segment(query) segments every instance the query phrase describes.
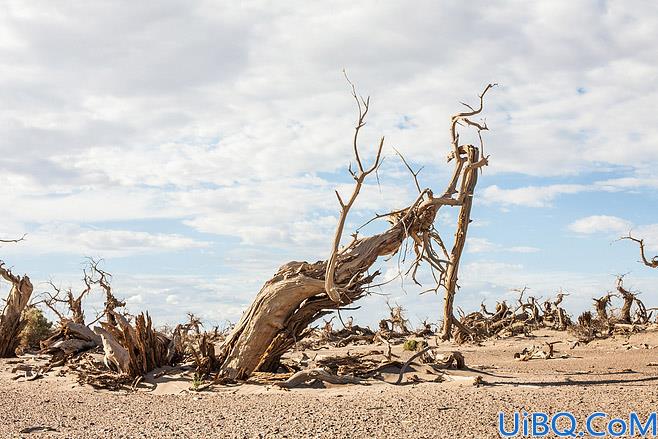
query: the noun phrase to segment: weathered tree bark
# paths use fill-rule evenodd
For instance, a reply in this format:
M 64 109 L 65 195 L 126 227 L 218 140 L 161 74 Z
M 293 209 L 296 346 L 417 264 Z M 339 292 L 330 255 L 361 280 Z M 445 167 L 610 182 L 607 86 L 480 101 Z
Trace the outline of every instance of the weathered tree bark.
M 109 323 L 101 323 L 102 328 L 96 327 L 95 331 L 101 336 L 105 352 L 105 361 L 109 368 L 110 363 L 118 368 L 120 372 L 125 373 L 133 377 L 140 377 L 154 369 L 168 364 L 171 358 L 170 351 L 171 340 L 157 331 L 153 330 L 150 316 L 142 314 L 138 315 L 135 320 L 135 327 L 132 326 L 124 316 L 114 311 L 110 311 L 117 324 L 116 326 Z
M 104 363 L 109 369 L 118 371 L 119 372 L 127 373 L 130 369 L 130 360 L 128 350 L 121 345 L 112 334 L 112 333 L 101 327 L 95 327 L 94 329 L 101 338 L 104 351 Z
M 409 207 L 378 217 L 387 217 L 391 225 L 385 232 L 361 239 L 355 234 L 353 240 L 342 249 L 338 249 L 346 217 L 366 176 L 377 169 L 383 141 L 379 142 L 374 166 L 366 169 L 362 166 L 357 144 L 357 136 L 368 108 L 369 100 L 357 98 L 353 88 L 353 94 L 359 105 L 359 117 L 355 132 L 354 151 L 358 170 L 350 172 L 355 181 L 355 189 L 346 204 L 338 194 L 341 210 L 341 214 L 329 260 L 312 263 L 292 261 L 282 266 L 271 280 L 267 281 L 220 348 L 217 359 L 220 366 L 218 376 L 231 379 L 246 379 L 253 371 L 273 372 L 278 368 L 281 356 L 306 334 L 308 326 L 323 315 L 357 300 L 367 293 L 368 286 L 380 272 L 368 272 L 379 257 L 396 254 L 406 239 L 412 238 L 416 255 L 415 266 L 423 261 L 442 274 L 437 286 L 445 286 L 446 266 L 452 267 L 452 285 L 456 286 L 458 268 L 470 215 L 473 191 L 476 183 L 478 169 L 487 165 L 487 158 L 480 157 L 481 147 L 459 144 L 458 125 L 474 127 L 479 133 L 488 127 L 472 121 L 468 118 L 481 112 L 484 94 L 494 85 L 488 85 L 480 96 L 480 108 L 464 113 L 459 113 L 452 118 L 452 151 L 447 160 L 455 160 L 454 174 L 442 196 L 435 197 L 430 189 L 421 190 L 416 200 Z M 434 242 L 445 251 L 445 247 L 433 226 L 438 210 L 445 205 L 462 207 L 453 260 L 440 260 L 430 244 Z M 454 294 L 453 286 L 450 304 Z
M 49 338 L 41 342 L 42 352 L 45 353 L 55 354 L 60 350 L 67 356 L 90 349 L 96 346 L 101 346 L 101 338 L 85 325 L 69 320 L 60 321 L 60 328 Z
M 458 216 L 457 229 L 455 236 L 455 241 L 450 256 L 449 263 L 446 275 L 446 286 L 444 298 L 444 305 L 443 314 L 444 318 L 441 336 L 443 340 L 448 340 L 451 338 L 453 322 L 456 320 L 453 312 L 454 298 L 456 293 L 460 260 L 466 241 L 467 232 L 469 227 L 474 193 L 477 182 L 478 173 L 478 169 L 467 169 L 464 175 L 464 189 L 466 194 Z M 475 148 L 468 149 L 469 158 L 469 162 L 475 163 L 479 161 L 479 150 Z
M 411 227 L 411 220 L 407 219 L 381 234 L 355 241 L 339 255 L 335 275 L 336 283 L 343 286 L 351 281 L 353 287 L 341 293 L 341 304 L 337 304 L 326 294 L 324 278 L 327 262 L 318 262 L 311 264 L 304 262 L 291 262 L 281 267 L 275 276 L 265 284 L 253 302 L 222 346 L 218 358 L 222 375 L 235 379 L 247 378 L 253 371 L 276 371 L 280 357 L 301 338 L 308 325 L 318 318 L 343 304 L 347 304 L 362 297 L 367 292 L 364 288 L 378 273 L 366 274 L 378 257 L 395 253 L 405 238 L 404 225 Z
M 12 285 L 4 308 L 0 317 L 0 358 L 15 356 L 15 350 L 19 341 L 18 336 L 24 325 L 22 318 L 22 314 L 30 299 L 33 291 L 33 287 L 28 276 L 24 275 L 23 277 L 12 274 L 12 272 L 4 267 L 4 263 L 0 261 L 0 276 Z

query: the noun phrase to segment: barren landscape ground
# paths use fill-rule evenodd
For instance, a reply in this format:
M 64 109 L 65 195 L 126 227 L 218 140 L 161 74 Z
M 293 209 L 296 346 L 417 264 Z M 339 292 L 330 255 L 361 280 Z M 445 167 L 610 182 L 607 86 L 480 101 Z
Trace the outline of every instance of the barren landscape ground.
M 486 341 L 482 346 L 444 344 L 446 353 L 457 349 L 464 355 L 468 369 L 446 371 L 445 381 L 411 383 L 407 380 L 415 375 L 422 381 L 437 378 L 418 364 L 414 364 L 402 385 L 394 385 L 396 370 L 381 375 L 387 382 L 369 380 L 369 385 L 335 385 L 323 384 L 324 388 L 300 388 L 289 390 L 264 385 L 216 386 L 201 392 L 190 391 L 191 379 L 176 369 L 157 379 L 149 379 L 135 392 L 97 390 L 76 384 L 73 375 L 59 376 L 57 368 L 33 382 L 15 378 L 10 360 L 1 360 L 0 437 L 89 437 L 192 437 L 344 437 L 497 438 L 497 417 L 499 410 L 509 414 L 515 411 L 573 412 L 581 423 L 592 412 L 604 411 L 610 416 L 626 416 L 632 411 L 645 415 L 655 410 L 658 393 L 658 333 L 653 330 L 628 336 L 618 336 L 573 347 L 576 338 L 565 332 L 542 330 L 533 335 Z M 555 358 L 517 361 L 513 354 L 527 347 L 557 340 Z M 310 356 L 381 349 L 377 344 L 305 352 Z M 404 359 L 412 355 L 397 345 L 392 352 Z M 481 376 L 482 384 L 476 385 L 476 376 Z

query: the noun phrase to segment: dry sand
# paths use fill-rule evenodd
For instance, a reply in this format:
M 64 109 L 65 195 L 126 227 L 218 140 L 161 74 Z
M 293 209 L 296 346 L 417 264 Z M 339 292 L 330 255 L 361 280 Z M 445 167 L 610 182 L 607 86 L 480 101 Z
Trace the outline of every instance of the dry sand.
M 394 385 L 378 381 L 370 385 L 329 386 L 323 389 L 309 388 L 287 391 L 270 386 L 247 385 L 236 387 L 221 387 L 202 392 L 189 392 L 190 382 L 175 375 L 159 378 L 154 390 L 131 393 L 98 391 L 76 385 L 72 377 L 57 377 L 53 371 L 42 379 L 26 382 L 13 380 L 7 360 L 0 361 L 0 421 L 0 437 L 116 438 L 295 437 L 492 438 L 497 438 L 497 415 L 500 410 L 509 413 L 519 410 L 548 412 L 571 411 L 582 421 L 592 412 L 603 411 L 612 416 L 627 416 L 631 410 L 643 415 L 655 411 L 658 398 L 658 367 L 649 365 L 658 362 L 658 332 L 650 332 L 598 341 L 570 349 L 574 338 L 565 333 L 542 331 L 530 338 L 522 337 L 486 342 L 482 347 L 445 345 L 445 352 L 457 349 L 463 353 L 470 371 L 451 371 L 446 382 Z M 513 354 L 528 346 L 562 339 L 557 347 L 556 359 L 521 362 L 513 359 Z M 20 433 L 35 426 L 52 431 Z M 483 385 L 473 386 L 473 377 L 480 375 L 484 381 Z M 418 368 L 409 374 L 429 378 Z M 398 347 L 397 354 L 409 356 Z

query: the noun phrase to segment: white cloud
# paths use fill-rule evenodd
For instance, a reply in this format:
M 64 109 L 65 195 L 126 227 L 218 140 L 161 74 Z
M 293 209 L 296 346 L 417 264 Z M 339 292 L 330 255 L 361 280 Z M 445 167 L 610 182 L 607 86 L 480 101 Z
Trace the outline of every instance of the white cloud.
M 590 184 L 556 184 L 541 186 L 527 186 L 508 189 L 493 185 L 486 187 L 482 192 L 482 198 L 485 203 L 491 205 L 495 204 L 503 207 L 508 206 L 543 207 L 551 207 L 556 199 L 563 195 L 569 195 L 587 192 L 617 192 L 624 191 L 631 192 L 646 189 L 658 188 L 658 179 L 642 176 L 644 172 L 638 171 L 638 177 L 625 177 L 596 181 Z
M 26 236 L 26 240 L 19 245 L 4 249 L 7 254 L 19 254 L 23 253 L 36 254 L 46 254 L 50 253 L 71 254 L 77 257 L 86 256 L 121 256 L 147 254 L 178 251 L 187 249 L 204 248 L 208 247 L 208 243 L 176 234 L 151 233 L 138 231 L 86 228 L 74 224 L 60 223 L 54 223 L 42 226 Z
M 496 252 L 529 253 L 533 253 L 541 251 L 539 248 L 530 246 L 516 246 L 506 247 L 490 241 L 489 239 L 477 237 L 468 237 L 467 241 L 467 252 L 472 254 L 483 253 Z
M 604 233 L 613 233 L 617 234 L 626 233 L 631 229 L 632 223 L 624 219 L 618 217 L 606 215 L 593 215 L 576 220 L 567 227 L 574 232 L 583 234 Z
M 568 226 L 569 230 L 577 233 L 584 234 L 605 233 L 616 237 L 625 236 L 630 232 L 634 237 L 644 239 L 645 246 L 648 251 L 658 251 L 658 224 L 634 225 L 631 221 L 614 216 L 604 215 L 593 215 L 576 220 Z
M 656 224 L 642 225 L 632 230 L 634 236 L 644 239 L 647 251 L 654 252 L 658 252 L 658 223 Z
M 467 240 L 467 251 L 470 253 L 476 253 L 489 252 L 498 248 L 498 246 L 485 238 L 469 237 Z
M 530 186 L 512 189 L 503 189 L 496 185 L 489 186 L 484 189 L 482 193 L 483 201 L 488 204 L 494 204 L 502 206 L 517 205 L 531 207 L 546 207 L 551 206 L 553 201 L 559 196 L 565 194 L 574 194 L 592 189 L 586 185 L 568 184 L 556 184 L 545 186 Z
M 658 179 L 656 178 L 645 176 L 639 176 L 637 177 L 627 177 L 604 180 L 595 182 L 595 186 L 599 187 L 603 190 L 608 191 L 635 190 L 645 188 L 655 189 L 658 188 Z
M 509 248 L 508 251 L 516 253 L 535 253 L 541 251 L 539 248 L 530 246 L 515 246 Z
M 177 295 L 170 294 L 166 296 L 165 301 L 168 304 L 174 305 L 178 305 L 179 303 L 179 299 Z

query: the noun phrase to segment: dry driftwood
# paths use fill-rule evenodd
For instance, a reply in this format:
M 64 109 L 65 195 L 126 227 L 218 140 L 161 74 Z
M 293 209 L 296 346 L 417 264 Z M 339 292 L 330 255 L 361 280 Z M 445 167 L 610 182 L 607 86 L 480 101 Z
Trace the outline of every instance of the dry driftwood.
M 119 343 L 111 332 L 102 327 L 95 327 L 94 329 L 101 338 L 104 352 L 104 363 L 107 368 L 118 372 L 127 373 L 130 369 L 130 360 L 128 350 Z
M 51 288 L 54 292 L 44 292 L 40 301 L 59 317 L 60 328 L 49 338 L 41 342 L 42 352 L 52 354 L 54 363 L 69 359 L 72 356 L 98 346 L 105 346 L 107 352 L 105 362 L 110 367 L 119 368 L 118 364 L 123 362 L 120 345 L 105 332 L 101 331 L 97 334 L 85 325 L 85 315 L 83 309 L 83 300 L 91 293 L 94 286 L 98 286 L 104 291 L 106 299 L 104 311 L 98 315 L 92 324 L 104 316 L 109 320 L 116 321 L 110 313 L 124 304 L 113 295 L 110 283 L 111 275 L 100 268 L 100 261 L 89 259 L 88 265 L 83 271 L 83 278 L 84 286 L 80 294 L 74 295 L 71 288 L 64 290 L 50 281 Z M 102 333 L 105 340 L 98 334 Z
M 0 316 L 0 358 L 14 356 L 19 340 L 18 336 L 24 325 L 22 318 L 23 312 L 30 300 L 33 291 L 33 287 L 27 275 L 22 276 L 14 275 L 9 269 L 5 267 L 4 262 L 0 261 L 0 277 L 11 284 L 11 288 L 1 315 Z

